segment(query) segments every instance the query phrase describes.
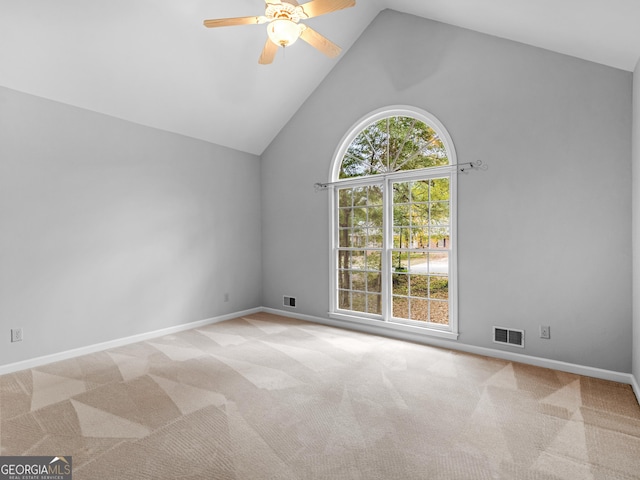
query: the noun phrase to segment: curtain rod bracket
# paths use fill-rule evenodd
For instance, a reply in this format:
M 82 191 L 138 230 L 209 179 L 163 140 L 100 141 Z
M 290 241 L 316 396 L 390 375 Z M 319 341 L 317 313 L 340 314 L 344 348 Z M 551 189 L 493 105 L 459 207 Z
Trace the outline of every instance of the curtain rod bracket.
M 481 168 L 483 164 L 482 160 L 475 160 L 477 161 L 473 161 L 463 164 L 458 164 L 463 166 L 459 166 L 458 171 L 462 173 L 467 172 L 465 171 L 475 169 L 479 169 Z

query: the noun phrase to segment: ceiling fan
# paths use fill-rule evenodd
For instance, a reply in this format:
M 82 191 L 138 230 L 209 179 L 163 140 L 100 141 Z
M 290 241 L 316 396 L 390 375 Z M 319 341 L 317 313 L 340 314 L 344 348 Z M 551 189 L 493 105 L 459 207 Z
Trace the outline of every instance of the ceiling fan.
M 257 24 L 263 24 L 268 23 L 267 28 L 268 38 L 259 60 L 260 65 L 273 63 L 278 47 L 285 47 L 290 45 L 300 38 L 329 57 L 334 58 L 340 54 L 341 48 L 308 26 L 298 22 L 302 20 L 315 17 L 335 11 L 351 7 L 356 4 L 356 0 L 313 0 L 301 5 L 295 0 L 265 0 L 266 4 L 265 15 L 259 16 L 204 20 L 204 26 L 210 28 L 226 26 Z

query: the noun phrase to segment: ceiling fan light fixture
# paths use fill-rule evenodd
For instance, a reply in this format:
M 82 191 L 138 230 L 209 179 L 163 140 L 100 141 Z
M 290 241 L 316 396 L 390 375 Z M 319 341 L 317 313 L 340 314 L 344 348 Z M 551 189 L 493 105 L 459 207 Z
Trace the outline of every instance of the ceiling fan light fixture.
M 284 47 L 291 45 L 298 39 L 302 32 L 302 31 L 299 25 L 293 21 L 288 19 L 276 19 L 268 24 L 267 32 L 270 39 L 276 45 Z

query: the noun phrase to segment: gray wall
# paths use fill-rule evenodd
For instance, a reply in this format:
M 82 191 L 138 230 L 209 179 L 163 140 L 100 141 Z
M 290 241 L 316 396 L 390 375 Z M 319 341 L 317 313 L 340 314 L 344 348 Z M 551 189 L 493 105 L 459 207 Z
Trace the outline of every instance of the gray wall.
M 0 90 L 0 365 L 199 320 L 259 306 L 261 298 L 260 225 L 260 166 L 258 157 L 138 125 L 2 88 Z M 23 327 L 24 342 L 10 344 L 9 329 Z M 229 301 L 224 303 L 224 293 L 229 293 Z
M 633 264 L 633 372 L 637 384 L 640 385 L 640 293 L 638 288 L 640 285 L 640 60 L 639 60 L 634 73 L 633 88 L 633 255 L 634 259 Z
M 408 104 L 427 110 L 441 120 L 453 138 L 460 162 L 482 159 L 490 169 L 459 177 L 459 342 L 484 347 L 509 349 L 490 342 L 492 324 L 526 329 L 526 350 L 510 349 L 519 353 L 623 372 L 631 372 L 632 345 L 631 328 L 631 109 L 632 73 L 388 10 L 381 13 L 262 155 L 263 305 L 282 309 L 282 294 L 298 297 L 297 312 L 326 318 L 329 305 L 329 248 L 327 192 L 314 193 L 313 182 L 327 180 L 334 150 L 347 130 L 364 115 L 385 105 Z M 551 325 L 552 340 L 537 339 L 539 324 Z

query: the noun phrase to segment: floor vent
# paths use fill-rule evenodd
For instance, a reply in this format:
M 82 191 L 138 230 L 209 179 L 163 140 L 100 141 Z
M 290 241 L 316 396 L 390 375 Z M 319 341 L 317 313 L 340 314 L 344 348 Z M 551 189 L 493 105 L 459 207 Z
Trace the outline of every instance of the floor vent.
M 498 343 L 524 348 L 524 331 L 522 330 L 510 329 L 502 327 L 497 327 L 493 326 L 493 342 Z
M 288 307 L 292 307 L 295 308 L 296 306 L 296 301 L 295 297 L 284 296 L 283 299 L 283 305 Z

